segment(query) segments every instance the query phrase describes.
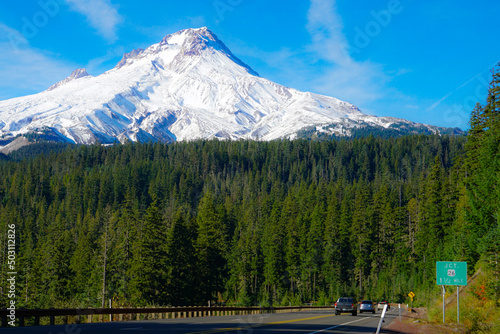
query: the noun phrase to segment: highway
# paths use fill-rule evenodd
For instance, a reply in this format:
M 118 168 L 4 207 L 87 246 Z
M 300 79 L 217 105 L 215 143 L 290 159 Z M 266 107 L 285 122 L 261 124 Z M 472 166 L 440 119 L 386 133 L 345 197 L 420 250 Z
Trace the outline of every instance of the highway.
M 243 334 L 292 333 L 296 334 L 337 333 L 345 333 L 358 334 L 375 333 L 381 316 L 381 311 L 374 314 L 359 314 L 355 316 L 348 314 L 334 315 L 333 311 L 306 311 L 290 313 L 210 317 L 138 321 L 114 322 L 72 325 L 46 326 L 15 328 L 2 328 L 1 333 L 54 334 L 79 334 L 84 333 L 101 334 L 115 334 L 140 333 L 153 334 L 157 333 L 180 334 L 203 334 L 228 333 Z M 390 323 L 398 314 L 398 308 L 393 308 L 386 313 L 384 326 Z

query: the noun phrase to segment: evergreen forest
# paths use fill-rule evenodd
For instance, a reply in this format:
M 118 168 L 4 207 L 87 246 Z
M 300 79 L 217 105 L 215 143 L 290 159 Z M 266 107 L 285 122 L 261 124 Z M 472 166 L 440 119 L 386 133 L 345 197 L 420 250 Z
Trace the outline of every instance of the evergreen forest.
M 296 305 L 309 302 L 330 303 L 342 295 L 404 303 L 410 290 L 423 297 L 436 292 L 435 261 L 467 261 L 470 276 L 483 263 L 494 272 L 487 288 L 489 298 L 499 301 L 500 198 L 500 75 L 497 70 L 493 77 L 487 101 L 473 109 L 468 136 L 438 135 L 418 135 L 393 138 L 370 137 L 345 140 L 220 141 L 216 140 L 170 143 L 132 143 L 121 145 L 66 146 L 36 144 L 0 159 L 0 280 L 6 283 L 7 267 L 7 228 L 14 223 L 16 233 L 17 305 L 32 308 L 105 306 L 110 298 L 120 306 L 207 305 L 208 301 L 236 305 Z M 3 306 L 8 299 L 2 293 L 0 302 Z

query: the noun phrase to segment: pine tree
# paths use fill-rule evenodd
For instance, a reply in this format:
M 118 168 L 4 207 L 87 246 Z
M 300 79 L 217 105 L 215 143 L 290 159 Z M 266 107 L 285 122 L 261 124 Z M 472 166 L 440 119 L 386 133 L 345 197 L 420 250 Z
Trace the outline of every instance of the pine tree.
M 308 277 L 311 294 L 311 300 L 317 300 L 317 289 L 321 279 L 323 278 L 321 275 L 321 269 L 323 266 L 324 240 L 323 241 L 325 228 L 324 224 L 325 218 L 325 209 L 324 202 L 319 202 L 315 207 L 310 217 L 311 222 L 309 230 L 307 234 L 306 255 L 304 263 Z
M 471 128 L 466 147 L 467 152 L 465 164 L 467 172 L 466 185 L 468 202 L 466 216 L 471 241 L 480 239 L 488 233 L 496 224 L 495 216 L 500 206 L 500 192 L 498 188 L 500 169 L 500 62 L 492 71 L 492 78 L 485 106 L 477 105 L 472 113 L 470 122 Z M 472 256 L 477 260 L 479 256 L 478 250 L 473 250 Z
M 263 271 L 265 288 L 270 300 L 269 303 L 271 307 L 278 297 L 278 290 L 281 288 L 281 284 L 284 277 L 285 265 L 285 254 L 284 250 L 285 246 L 285 241 L 284 230 L 280 224 L 280 202 L 275 201 L 269 217 L 263 228 L 262 245 L 262 249 L 264 260 L 264 264 Z
M 198 232 L 198 236 L 196 244 L 196 250 L 199 263 L 201 296 L 206 302 L 217 298 L 217 293 L 222 291 L 225 283 L 227 268 L 227 256 L 226 251 L 228 244 L 228 236 L 226 226 L 222 220 L 221 213 L 217 211 L 213 196 L 210 191 L 207 191 L 199 203 L 197 216 Z
M 82 306 L 94 306 L 94 303 L 97 299 L 99 287 L 96 280 L 93 280 L 92 273 L 97 266 L 96 260 L 98 255 L 97 250 L 97 243 L 99 230 L 95 219 L 87 212 L 82 221 L 77 224 L 79 230 L 77 236 L 77 240 L 74 253 L 69 268 L 74 272 L 72 284 L 75 288 L 78 298 L 84 302 Z
M 369 189 L 361 184 L 357 191 L 353 209 L 352 224 L 350 229 L 351 235 L 350 242 L 352 246 L 352 253 L 355 258 L 354 274 L 357 279 L 359 289 L 357 294 L 361 297 L 364 291 L 364 286 L 366 286 L 365 277 L 368 276 L 368 271 L 370 267 L 370 255 L 373 247 L 372 243 L 373 237 L 373 210 L 371 202 L 371 197 L 369 193 Z
M 482 106 L 478 105 L 472 113 L 470 122 L 471 128 L 469 139 L 466 146 L 467 154 L 465 163 L 468 175 L 465 182 L 467 191 L 466 195 L 468 200 L 466 211 L 467 228 L 469 232 L 469 243 L 476 239 L 477 248 L 470 250 L 473 258 L 478 259 L 481 255 L 492 269 L 493 277 L 492 286 L 497 301 L 500 294 L 500 271 L 498 267 L 498 255 L 500 251 L 500 246 L 498 242 L 499 230 L 498 224 L 500 216 L 500 192 L 499 188 L 500 180 L 500 62 L 492 71 L 492 80 L 490 84 L 486 105 Z
M 167 281 L 166 263 L 168 255 L 165 248 L 166 242 L 166 229 L 161 212 L 157 205 L 157 201 L 155 198 L 147 210 L 142 227 L 142 232 L 135 242 L 133 257 L 134 255 L 133 264 L 131 270 L 131 288 L 135 293 L 135 298 L 136 303 L 146 303 L 150 305 L 165 305 L 167 301 L 167 293 L 166 289 Z
M 182 209 L 179 209 L 174 216 L 171 228 L 169 229 L 166 242 L 166 249 L 167 257 L 166 259 L 167 283 L 166 287 L 168 304 L 176 306 L 188 306 L 195 305 L 200 301 L 198 297 L 197 280 L 198 275 L 194 244 L 193 232 L 185 218 L 186 214 Z

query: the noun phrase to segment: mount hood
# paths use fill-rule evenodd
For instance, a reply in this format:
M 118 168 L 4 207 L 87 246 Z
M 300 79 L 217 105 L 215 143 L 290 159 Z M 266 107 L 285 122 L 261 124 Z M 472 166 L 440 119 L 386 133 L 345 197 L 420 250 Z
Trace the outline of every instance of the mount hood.
M 444 129 L 389 117 L 378 117 L 364 114 L 354 105 L 331 97 L 300 91 L 280 85 L 261 77 L 251 68 L 239 59 L 207 28 L 183 30 L 167 36 L 157 44 L 125 54 L 116 67 L 96 77 L 90 75 L 83 69 L 75 70 L 70 76 L 38 94 L 0 101 L 0 147 L 8 144 L 10 139 L 29 134 L 36 134 L 56 140 L 82 144 L 136 141 L 160 141 L 165 142 L 213 138 L 269 140 L 307 135 L 327 134 L 350 137 L 356 129 L 374 128 L 399 132 L 424 132 L 438 133 Z

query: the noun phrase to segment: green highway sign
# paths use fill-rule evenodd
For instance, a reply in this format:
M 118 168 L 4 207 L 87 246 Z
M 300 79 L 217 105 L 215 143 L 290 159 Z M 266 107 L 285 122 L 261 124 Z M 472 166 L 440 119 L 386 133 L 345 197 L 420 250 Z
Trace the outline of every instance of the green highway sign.
M 440 261 L 436 261 L 436 275 L 437 285 L 467 285 L 467 262 L 456 262 Z

